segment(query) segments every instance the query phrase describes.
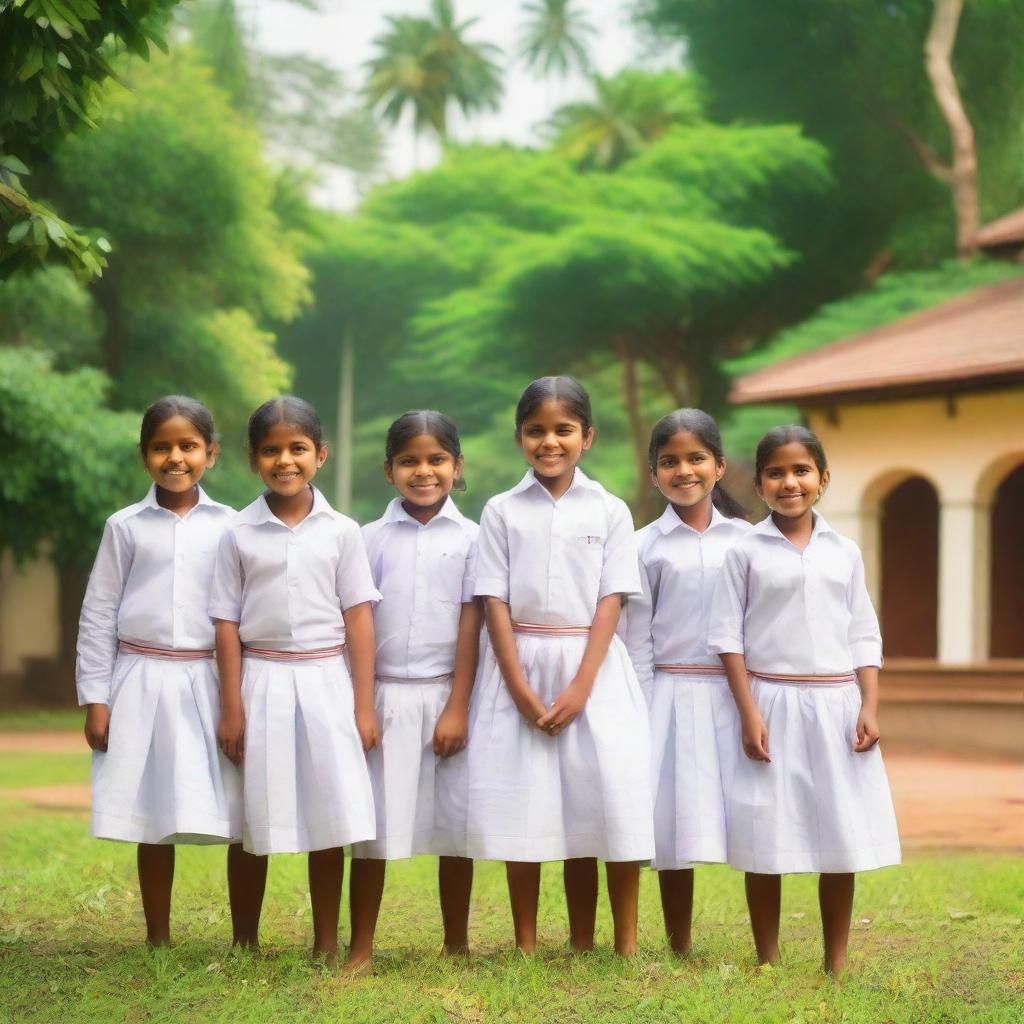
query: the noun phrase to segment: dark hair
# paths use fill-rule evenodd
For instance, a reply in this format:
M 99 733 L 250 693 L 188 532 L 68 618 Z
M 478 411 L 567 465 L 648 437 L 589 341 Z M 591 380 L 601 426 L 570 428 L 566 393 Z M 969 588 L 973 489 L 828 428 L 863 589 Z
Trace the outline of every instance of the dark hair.
M 143 415 L 140 433 L 140 450 L 145 456 L 148 445 L 159 427 L 168 420 L 176 416 L 181 416 L 189 421 L 201 435 L 207 446 L 212 445 L 216 439 L 214 419 L 207 407 L 195 399 L 181 395 L 163 396 L 148 406 Z
M 824 474 L 828 468 L 826 456 L 821 442 L 815 433 L 806 427 L 796 424 L 788 424 L 772 428 L 762 437 L 757 446 L 755 456 L 755 483 L 759 483 L 768 461 L 777 449 L 789 443 L 800 443 L 808 450 L 820 474 Z
M 545 401 L 556 401 L 563 405 L 571 416 L 580 421 L 584 432 L 590 430 L 593 425 L 593 419 L 589 395 L 583 386 L 571 376 L 547 376 L 532 381 L 523 392 L 516 407 L 515 420 L 516 436 L 520 435 L 522 426 L 526 419 Z
M 693 434 L 708 450 L 720 466 L 725 460 L 720 430 L 714 418 L 702 410 L 694 408 L 682 408 L 674 411 L 661 418 L 652 429 L 648 455 L 649 466 L 652 473 L 656 472 L 657 460 L 660 451 L 675 435 L 685 432 Z M 712 503 L 721 514 L 731 518 L 745 518 L 749 511 L 741 504 L 718 481 L 712 491 Z
M 282 423 L 296 428 L 312 440 L 317 451 L 323 446 L 323 429 L 318 414 L 312 405 L 304 400 L 295 396 L 285 395 L 268 400 L 255 410 L 250 417 L 248 424 L 248 443 L 251 456 L 255 455 L 260 444 L 272 427 Z
M 389 465 L 414 437 L 425 435 L 432 437 L 447 452 L 456 460 L 463 456 L 457 426 L 451 418 L 437 410 L 413 410 L 400 415 L 388 428 L 385 446 L 385 458 Z M 456 490 L 466 490 L 465 481 L 461 478 L 453 484 Z

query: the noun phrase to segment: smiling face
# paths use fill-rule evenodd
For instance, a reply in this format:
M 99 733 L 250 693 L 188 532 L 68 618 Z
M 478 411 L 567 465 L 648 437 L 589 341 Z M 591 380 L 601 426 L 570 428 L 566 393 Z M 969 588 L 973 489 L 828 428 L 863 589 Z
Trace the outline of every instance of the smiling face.
M 725 471 L 725 461 L 716 461 L 715 456 L 696 435 L 688 431 L 682 431 L 673 435 L 659 447 L 652 481 L 664 497 L 676 508 L 691 508 L 703 502 L 710 502 L 713 488 Z
M 811 453 L 803 443 L 796 441 L 779 446 L 769 456 L 755 485 L 758 494 L 775 514 L 792 520 L 809 515 L 816 501 L 828 485 L 829 474 L 827 469 L 822 473 L 818 468 Z
M 176 415 L 164 421 L 155 429 L 146 446 L 143 458 L 147 472 L 158 487 L 171 494 L 184 494 L 197 485 L 206 470 L 214 465 L 218 448 L 215 442 L 208 445 L 203 436 L 193 423 L 184 416 Z
M 395 486 L 402 498 L 407 511 L 412 514 L 417 510 L 433 514 L 440 510 L 456 482 L 461 477 L 463 465 L 462 457 L 455 458 L 433 435 L 423 434 L 412 437 L 384 466 L 384 473 L 389 482 Z
M 523 421 L 516 439 L 539 481 L 551 490 L 571 480 L 574 470 L 584 451 L 590 448 L 595 433 L 592 427 L 585 430 L 581 421 L 570 413 L 561 401 L 548 400 L 539 404 Z
M 314 441 L 299 428 L 288 423 L 277 423 L 269 428 L 250 457 L 251 467 L 257 472 L 268 489 L 281 497 L 290 498 L 300 494 L 312 480 L 326 459 L 327 446 L 316 447 Z

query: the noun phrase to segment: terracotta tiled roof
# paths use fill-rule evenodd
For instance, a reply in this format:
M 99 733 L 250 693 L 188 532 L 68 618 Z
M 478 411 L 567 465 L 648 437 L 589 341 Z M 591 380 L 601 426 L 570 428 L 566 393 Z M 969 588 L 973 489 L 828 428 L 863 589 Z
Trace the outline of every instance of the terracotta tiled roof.
M 820 402 L 839 397 L 880 397 L 889 393 L 958 390 L 1016 380 L 1024 382 L 1024 278 L 979 289 L 903 319 L 739 377 L 733 384 L 729 399 L 737 405 L 779 401 Z
M 1024 206 L 986 225 L 979 230 L 977 236 L 977 242 L 981 248 L 993 248 L 1020 243 L 1024 243 Z

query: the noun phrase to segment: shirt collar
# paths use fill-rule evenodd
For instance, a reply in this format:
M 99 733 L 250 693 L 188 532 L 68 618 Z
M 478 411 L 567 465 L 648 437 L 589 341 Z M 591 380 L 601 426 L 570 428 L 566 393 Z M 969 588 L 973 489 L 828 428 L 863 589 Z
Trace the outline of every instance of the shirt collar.
M 266 500 L 266 494 L 262 494 L 239 513 L 236 521 L 243 524 L 252 525 L 261 525 L 267 523 L 277 523 L 284 525 L 272 512 Z M 310 512 L 303 522 L 319 515 L 334 515 L 334 510 L 319 489 L 311 485 L 311 489 L 313 493 L 313 504 Z
M 778 538 L 790 543 L 776 525 L 770 512 L 767 517 L 756 524 L 751 528 L 752 532 Z M 812 512 L 813 522 L 811 540 L 818 536 L 836 533 L 819 512 Z
M 136 508 L 138 512 L 151 509 L 176 515 L 176 514 L 160 505 L 156 496 L 156 484 L 152 483 L 146 495 Z M 197 485 L 198 495 L 197 503 L 186 515 L 190 514 L 196 508 L 202 506 L 218 508 L 219 504 L 209 497 L 201 486 Z
M 408 513 L 403 506 L 401 497 L 393 498 L 389 503 L 382 518 L 385 524 L 404 522 L 410 522 L 417 526 L 428 526 L 439 519 L 445 519 L 460 524 L 465 518 L 449 495 L 435 517 L 426 524 L 422 524 Z
M 657 527 L 662 535 L 666 536 L 680 527 L 694 533 L 699 533 L 680 518 L 670 503 L 656 522 Z M 705 533 L 731 521 L 724 516 L 712 504 L 711 520 Z
M 598 489 L 601 485 L 592 480 L 577 466 L 574 471 L 573 480 L 562 497 L 577 489 L 582 488 Z M 550 497 L 549 493 L 538 480 L 532 468 L 530 468 L 518 484 L 513 488 L 511 493 L 519 493 L 527 491 L 532 487 L 537 487 Z

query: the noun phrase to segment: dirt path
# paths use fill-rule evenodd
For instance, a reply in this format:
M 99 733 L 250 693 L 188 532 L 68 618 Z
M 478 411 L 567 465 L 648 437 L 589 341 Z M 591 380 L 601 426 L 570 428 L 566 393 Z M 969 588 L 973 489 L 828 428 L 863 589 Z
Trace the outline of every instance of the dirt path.
M 904 753 L 886 753 L 886 762 L 893 791 L 903 845 L 908 849 L 935 848 L 980 849 L 1024 849 L 1024 765 L 1006 761 L 977 761 Z M 0 798 L 19 799 L 41 809 L 87 810 L 90 803 L 90 786 L 82 784 L 36 787 L 0 788 Z M 18 733 L 0 733 L 0 752 L 66 753 L 87 751 L 84 740 L 78 731 L 42 731 Z

